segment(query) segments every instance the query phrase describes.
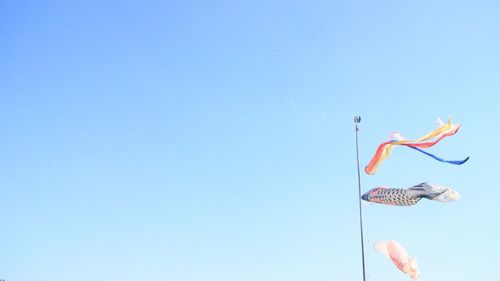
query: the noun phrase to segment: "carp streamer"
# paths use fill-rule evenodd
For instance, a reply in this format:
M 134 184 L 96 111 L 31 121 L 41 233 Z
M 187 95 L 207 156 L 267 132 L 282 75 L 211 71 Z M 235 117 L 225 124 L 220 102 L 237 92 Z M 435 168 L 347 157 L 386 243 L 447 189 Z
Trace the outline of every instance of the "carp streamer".
M 460 124 L 452 124 L 451 117 L 447 123 L 443 123 L 438 117 L 438 128 L 415 140 L 408 140 L 404 138 L 397 132 L 392 134 L 390 140 L 382 143 L 378 147 L 375 154 L 369 163 L 365 168 L 365 172 L 369 175 L 373 175 L 382 162 L 390 155 L 393 148 L 397 145 L 409 147 L 416 150 L 441 162 L 457 165 L 460 165 L 466 162 L 470 158 L 468 157 L 463 160 L 446 160 L 440 157 L 434 155 L 423 150 L 433 146 L 446 137 L 456 134 L 460 128 Z

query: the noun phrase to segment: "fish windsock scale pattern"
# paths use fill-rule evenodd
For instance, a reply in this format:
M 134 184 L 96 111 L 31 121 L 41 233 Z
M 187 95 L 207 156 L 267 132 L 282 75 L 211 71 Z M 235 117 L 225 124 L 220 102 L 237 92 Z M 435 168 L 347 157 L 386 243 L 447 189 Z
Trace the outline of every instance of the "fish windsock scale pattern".
M 450 188 L 431 183 L 425 182 L 405 189 L 401 188 L 377 187 L 372 189 L 362 195 L 361 199 L 368 202 L 397 206 L 412 206 L 419 202 L 422 198 L 442 202 L 452 202 L 460 199 L 461 197 L 459 193 Z

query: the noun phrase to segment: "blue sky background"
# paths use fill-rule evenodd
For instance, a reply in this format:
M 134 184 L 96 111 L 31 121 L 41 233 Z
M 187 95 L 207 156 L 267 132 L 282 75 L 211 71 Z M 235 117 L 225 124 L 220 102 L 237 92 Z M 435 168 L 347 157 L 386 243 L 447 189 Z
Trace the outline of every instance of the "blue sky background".
M 364 167 L 380 143 L 396 130 L 411 139 L 435 128 L 435 118 L 451 116 L 464 127 L 455 135 L 429 150 L 447 159 L 472 158 L 462 166 L 445 165 L 408 149 L 397 148 L 374 176 L 362 176 L 363 192 L 379 185 L 407 187 L 427 180 L 455 188 L 464 198 L 448 205 L 425 200 L 410 209 L 378 205 L 364 206 L 368 280 L 409 280 L 384 257 L 372 250 L 372 243 L 379 240 L 396 239 L 419 261 L 422 280 L 495 280 L 500 259 L 498 144 L 500 73 L 500 4 L 496 1 L 238 1 L 30 1 L 3 1 L 0 5 L 0 147 L 0 277 L 8 281 L 122 280 L 235 281 L 362 280 L 361 269 L 353 115 L 361 114 L 360 157 Z

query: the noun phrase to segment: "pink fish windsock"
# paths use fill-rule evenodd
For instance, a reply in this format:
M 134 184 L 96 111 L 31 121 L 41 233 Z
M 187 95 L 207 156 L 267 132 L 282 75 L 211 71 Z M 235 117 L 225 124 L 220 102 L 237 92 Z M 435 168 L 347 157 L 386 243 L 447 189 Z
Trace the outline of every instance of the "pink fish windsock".
M 403 272 L 407 274 L 411 277 L 413 281 L 420 281 L 419 276 L 420 273 L 418 267 L 416 259 L 412 257 L 409 257 L 406 251 L 397 241 L 393 240 L 389 240 L 387 241 L 382 241 L 374 243 L 374 248 L 377 252 L 381 252 L 386 256 Z

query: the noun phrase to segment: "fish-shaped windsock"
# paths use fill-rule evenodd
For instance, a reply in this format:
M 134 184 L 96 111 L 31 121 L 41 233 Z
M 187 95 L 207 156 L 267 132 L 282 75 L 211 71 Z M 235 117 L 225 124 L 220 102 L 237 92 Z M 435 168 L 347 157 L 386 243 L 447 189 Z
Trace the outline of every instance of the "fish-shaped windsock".
M 389 205 L 402 206 L 410 206 L 416 204 L 423 198 L 424 198 L 441 202 L 450 202 L 458 200 L 461 198 L 460 194 L 453 189 L 435 184 L 425 182 L 405 189 L 399 188 L 377 187 L 363 194 L 361 199 L 365 201 Z
M 419 277 L 420 273 L 416 259 L 412 257 L 409 257 L 406 251 L 397 241 L 393 240 L 386 241 L 382 241 L 374 243 L 374 249 L 378 252 L 380 252 L 386 256 L 403 272 L 407 274 L 411 277 L 413 281 L 420 281 Z

